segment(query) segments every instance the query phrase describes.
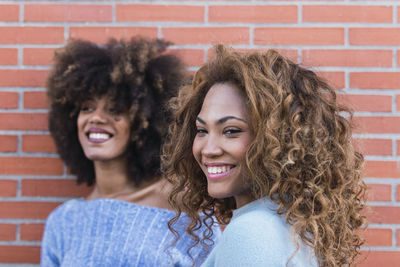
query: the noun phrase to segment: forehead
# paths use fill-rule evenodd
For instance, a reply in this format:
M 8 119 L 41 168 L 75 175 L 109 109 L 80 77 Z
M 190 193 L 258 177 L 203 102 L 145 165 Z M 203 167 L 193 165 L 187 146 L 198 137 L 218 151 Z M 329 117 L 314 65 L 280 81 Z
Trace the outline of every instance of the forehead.
M 246 119 L 248 116 L 244 98 L 242 94 L 237 86 L 231 83 L 217 83 L 212 86 L 206 95 L 204 99 L 203 104 L 199 116 L 203 119 L 219 119 L 226 116 L 235 116 L 244 119 Z
M 85 99 L 83 99 L 82 103 L 92 102 L 100 104 L 108 105 L 112 105 L 115 104 L 115 100 L 113 100 L 110 96 L 106 95 L 102 95 L 98 96 L 92 96 Z

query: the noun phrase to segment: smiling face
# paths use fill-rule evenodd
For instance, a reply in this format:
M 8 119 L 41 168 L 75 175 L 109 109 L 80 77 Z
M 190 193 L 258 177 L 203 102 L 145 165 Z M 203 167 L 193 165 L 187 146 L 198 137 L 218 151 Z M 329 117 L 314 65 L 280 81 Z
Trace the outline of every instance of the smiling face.
M 244 99 L 239 90 L 236 86 L 230 83 L 219 83 L 212 86 L 206 96 L 196 122 L 197 133 L 192 148 L 194 157 L 207 177 L 209 195 L 216 198 L 221 198 L 234 197 L 238 208 L 252 200 L 249 193 L 249 188 L 246 177 L 248 177 L 246 170 L 245 155 L 250 144 L 254 138 L 251 129 L 249 121 L 249 115 L 246 109 Z
M 81 107 L 77 120 L 78 132 L 78 136 L 80 143 L 87 158 L 93 161 L 108 161 L 123 158 L 130 140 L 130 121 L 127 113 L 118 114 L 104 95 L 102 98 L 95 99 L 84 102 Z

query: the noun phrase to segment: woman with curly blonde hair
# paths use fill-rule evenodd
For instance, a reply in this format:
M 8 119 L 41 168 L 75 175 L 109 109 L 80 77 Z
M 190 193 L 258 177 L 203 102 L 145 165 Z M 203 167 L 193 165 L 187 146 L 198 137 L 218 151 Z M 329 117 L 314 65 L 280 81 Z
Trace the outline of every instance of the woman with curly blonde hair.
M 164 147 L 163 157 L 165 176 L 175 185 L 169 199 L 179 213 L 170 223 L 171 229 L 182 211 L 192 217 L 186 231 L 196 239 L 193 247 L 200 243 L 206 246 L 211 235 L 214 215 L 223 224 L 229 223 L 226 227 L 220 241 L 202 266 L 345 266 L 354 264 L 363 241 L 357 230 L 363 226 L 365 219 L 360 213 L 364 206 L 363 199 L 366 186 L 361 177 L 364 156 L 354 150 L 351 139 L 351 111 L 337 103 L 334 89 L 324 80 L 311 71 L 292 62 L 273 50 L 263 53 L 244 54 L 232 51 L 218 44 L 215 57 L 198 70 L 191 85 L 182 89 L 179 95 L 171 104 L 174 111 L 174 120 L 170 128 L 170 140 Z M 209 229 L 200 237 L 195 234 L 195 230 L 204 225 Z M 206 215 L 203 219 L 198 214 L 199 209 Z

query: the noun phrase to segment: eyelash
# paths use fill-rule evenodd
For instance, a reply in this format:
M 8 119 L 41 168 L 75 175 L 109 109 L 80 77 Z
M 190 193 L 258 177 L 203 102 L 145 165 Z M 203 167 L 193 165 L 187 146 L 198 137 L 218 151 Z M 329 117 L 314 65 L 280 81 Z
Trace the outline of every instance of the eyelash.
M 228 135 L 232 135 L 237 134 L 242 132 L 242 130 L 238 129 L 234 129 L 231 128 L 224 130 L 224 134 Z
M 82 106 L 81 106 L 80 110 L 84 112 L 87 112 L 93 110 L 93 109 L 94 108 L 89 105 L 84 105 Z
M 90 112 L 96 109 L 94 108 L 96 107 L 92 107 L 91 105 L 82 105 L 80 109 L 80 111 L 85 112 Z M 112 115 L 120 115 L 121 113 L 121 112 L 114 108 L 110 108 L 107 112 Z
M 206 130 L 202 128 L 197 128 L 196 126 L 196 133 L 198 134 L 202 134 L 203 133 L 204 134 L 208 132 Z
M 242 132 L 242 131 L 243 130 L 239 129 L 228 128 L 223 131 L 223 134 L 226 135 L 230 136 L 235 135 Z M 206 130 L 202 128 L 196 128 L 196 134 L 204 134 L 208 133 L 207 130 Z

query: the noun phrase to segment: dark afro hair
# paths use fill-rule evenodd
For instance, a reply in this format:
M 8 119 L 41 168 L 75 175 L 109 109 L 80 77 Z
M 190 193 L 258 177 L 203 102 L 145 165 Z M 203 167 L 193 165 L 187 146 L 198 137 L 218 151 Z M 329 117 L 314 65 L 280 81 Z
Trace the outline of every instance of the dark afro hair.
M 179 87 L 183 85 L 187 77 L 184 65 L 178 58 L 170 54 L 163 54 L 170 43 L 159 39 L 150 40 L 139 37 L 135 37 L 128 41 L 117 41 L 111 38 L 106 45 L 98 45 L 84 40 L 72 40 L 64 47 L 57 50 L 54 59 L 55 63 L 46 85 L 50 104 L 49 119 L 49 129 L 55 141 L 58 152 L 72 173 L 76 175 L 78 184 L 85 183 L 89 186 L 95 183 L 95 176 L 93 162 L 86 157 L 78 140 L 77 127 L 77 119 L 81 105 L 85 101 L 98 97 L 106 96 L 114 105 L 119 112 L 128 112 L 131 120 L 131 137 L 127 152 L 129 179 L 138 185 L 143 181 L 160 176 L 160 149 L 168 128 L 169 114 L 164 107 L 170 98 L 176 94 Z

